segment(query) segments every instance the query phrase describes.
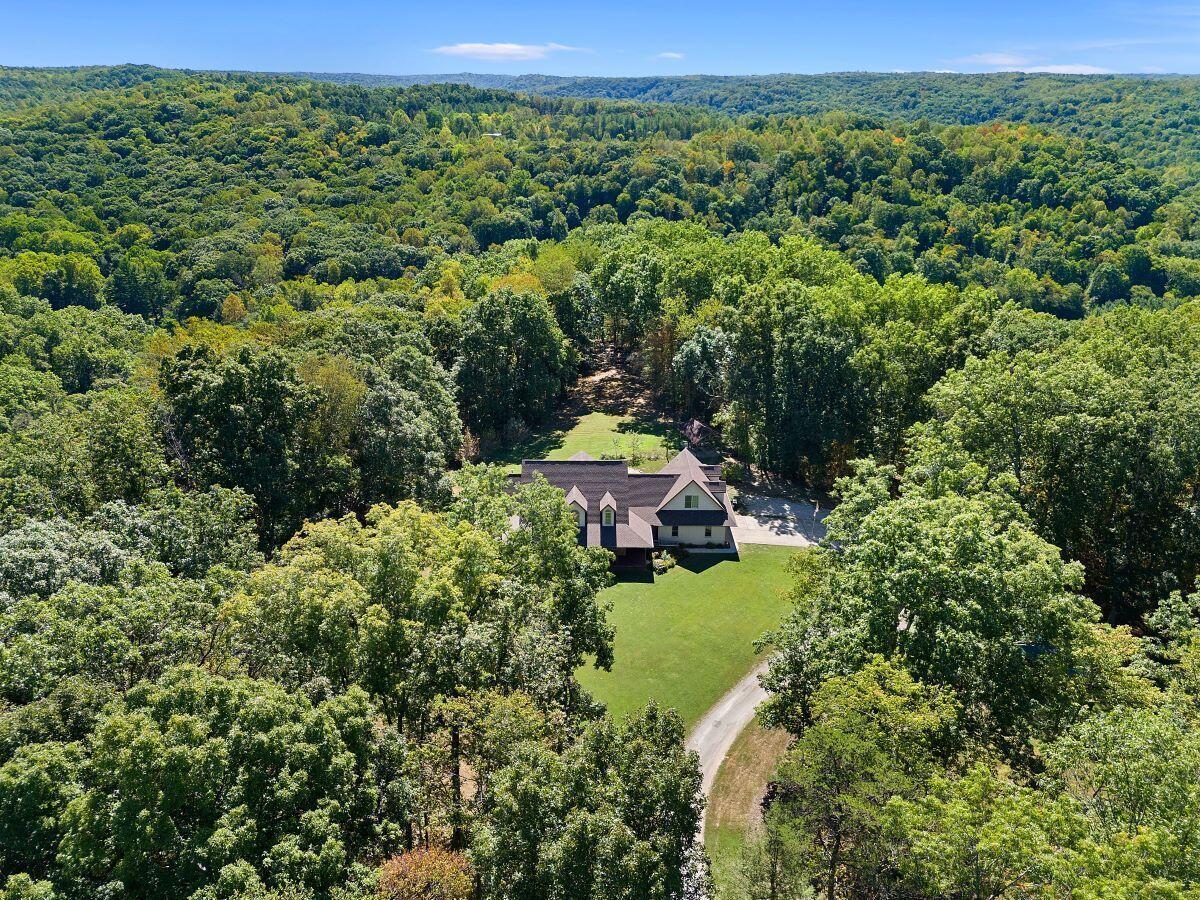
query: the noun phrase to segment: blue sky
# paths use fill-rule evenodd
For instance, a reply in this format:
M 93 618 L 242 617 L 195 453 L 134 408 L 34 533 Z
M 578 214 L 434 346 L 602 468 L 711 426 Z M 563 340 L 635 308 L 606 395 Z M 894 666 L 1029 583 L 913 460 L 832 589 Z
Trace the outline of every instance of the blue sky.
M 545 0 L 429 2 L 229 0 L 0 0 L 0 65 L 58 65 L 133 62 L 192 68 L 391 73 L 476 72 L 626 75 L 703 73 L 728 74 L 870 70 L 1200 72 L 1200 3 L 1083 2 L 1079 0 L 1012 0 L 1008 2 L 861 0 L 721 0 L 611 0 L 587 3 Z

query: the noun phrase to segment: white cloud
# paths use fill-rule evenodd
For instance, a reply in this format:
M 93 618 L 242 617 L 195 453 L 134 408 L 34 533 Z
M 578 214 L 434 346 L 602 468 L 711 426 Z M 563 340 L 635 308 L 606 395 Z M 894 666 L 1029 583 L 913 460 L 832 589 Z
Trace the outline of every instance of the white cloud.
M 984 52 L 966 56 L 952 61 L 957 64 L 999 67 L 1019 67 L 1030 63 L 1031 59 L 1008 52 Z
M 684 53 L 673 51 L 666 51 L 659 53 L 656 57 L 657 59 L 666 60 L 682 60 L 686 57 Z
M 575 47 L 552 42 L 543 44 L 524 44 L 501 42 L 493 43 L 461 43 L 436 47 L 431 52 L 452 56 L 464 57 L 489 61 L 513 61 L 540 60 L 555 52 L 586 52 L 584 48 Z
M 1023 67 L 1018 70 L 1033 73 L 1066 74 L 1111 74 L 1114 70 L 1089 64 L 1052 64 L 1048 65 Z
M 1001 71 L 1058 74 L 1110 74 L 1111 69 L 1089 64 L 1079 63 L 1060 64 L 1037 61 L 1030 57 L 1007 51 L 994 51 L 978 53 L 952 60 L 950 62 L 971 67 L 981 67 Z

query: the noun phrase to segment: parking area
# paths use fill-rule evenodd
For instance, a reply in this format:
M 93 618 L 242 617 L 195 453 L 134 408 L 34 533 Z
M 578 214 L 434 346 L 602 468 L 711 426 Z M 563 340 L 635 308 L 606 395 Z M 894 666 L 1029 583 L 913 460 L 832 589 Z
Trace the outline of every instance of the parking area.
M 740 494 L 735 516 L 737 524 L 733 531 L 737 544 L 765 544 L 803 547 L 815 543 L 825 536 L 824 519 L 828 512 L 819 502 L 794 498 L 765 495 L 743 490 Z

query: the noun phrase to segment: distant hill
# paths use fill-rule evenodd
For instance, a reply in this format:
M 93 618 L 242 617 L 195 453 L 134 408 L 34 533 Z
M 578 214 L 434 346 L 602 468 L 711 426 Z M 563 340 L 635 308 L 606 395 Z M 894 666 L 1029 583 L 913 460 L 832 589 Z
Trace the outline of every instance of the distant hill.
M 1176 178 L 1189 181 L 1200 169 L 1200 76 L 1072 75 L 1009 73 L 982 74 L 849 72 L 817 75 L 594 77 L 574 77 L 537 74 L 509 75 L 464 72 L 405 75 L 303 72 L 281 73 L 205 73 L 132 65 L 25 70 L 0 67 L 0 109 L 27 107 L 42 102 L 58 102 L 96 90 L 122 90 L 194 74 L 291 78 L 376 88 L 398 88 L 442 82 L 559 97 L 615 99 L 700 106 L 732 116 L 777 115 L 812 116 L 841 111 L 886 121 L 928 121 L 945 124 L 1024 123 L 1116 145 L 1146 164 L 1161 168 L 1179 167 Z
M 288 75 L 304 79 L 325 81 L 342 84 L 356 84 L 367 87 L 406 87 L 416 85 L 441 83 L 462 84 L 485 89 L 498 89 L 538 93 L 549 93 L 559 90 L 569 93 L 566 89 L 571 82 L 584 80 L 570 77 L 531 74 L 515 76 L 511 75 L 463 72 L 454 73 L 398 75 L 355 73 L 289 72 Z
M 851 72 L 816 75 L 718 76 L 703 75 L 620 78 L 460 73 L 392 76 L 339 73 L 293 73 L 300 77 L 369 86 L 399 86 L 444 82 L 549 95 L 700 105 L 734 116 L 753 114 L 815 115 L 841 110 L 883 119 L 969 125 L 1006 121 L 1047 126 L 1059 132 L 1114 143 L 1153 166 L 1200 166 L 1200 76 L 1099 75 L 904 73 Z
M 163 69 L 150 66 L 126 64 L 114 66 L 99 66 L 24 68 L 0 66 L 0 109 L 19 109 L 43 103 L 63 102 L 94 91 L 123 90 L 153 82 L 184 77 L 188 74 L 180 70 Z

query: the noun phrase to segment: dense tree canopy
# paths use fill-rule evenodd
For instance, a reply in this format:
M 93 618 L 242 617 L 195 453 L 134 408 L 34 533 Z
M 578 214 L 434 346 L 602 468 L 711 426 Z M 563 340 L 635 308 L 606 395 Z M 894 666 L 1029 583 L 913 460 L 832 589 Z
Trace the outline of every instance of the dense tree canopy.
M 610 347 L 670 415 L 712 424 L 731 460 L 838 495 L 826 541 L 797 560 L 793 612 L 763 643 L 772 652 L 764 717 L 793 736 L 740 869 L 746 897 L 1185 896 L 1195 893 L 1200 699 L 1200 334 L 1193 79 L 899 76 L 591 83 L 573 80 L 374 88 L 281 76 L 123 68 L 0 71 L 0 889 L 5 897 L 323 900 L 444 895 L 447 900 L 681 900 L 704 893 L 706 870 L 695 843 L 699 774 L 676 714 L 653 706 L 615 723 L 574 680 L 580 665 L 613 663 L 606 552 L 582 549 L 561 493 L 539 482 L 517 490 L 474 457 L 550 420 L 576 375 Z M 566 95 L 613 94 L 702 103 L 712 108 L 506 93 L 510 84 Z
M 460 74 L 440 76 L 388 76 L 326 73 L 314 77 L 335 82 L 380 86 L 445 81 L 564 97 L 590 97 L 705 106 L 730 114 L 780 114 L 812 116 L 838 110 L 852 110 L 885 120 L 924 120 L 965 125 L 1001 121 L 1044 125 L 1065 133 L 1098 139 L 1128 148 L 1158 164 L 1195 170 L 1199 121 L 1194 111 L 1200 83 L 1194 76 L 1058 75 L 1015 72 L 986 74 L 849 72 L 817 75 L 603 77 Z M 61 91 L 71 80 L 162 77 L 155 69 L 102 75 L 80 70 L 43 81 Z

